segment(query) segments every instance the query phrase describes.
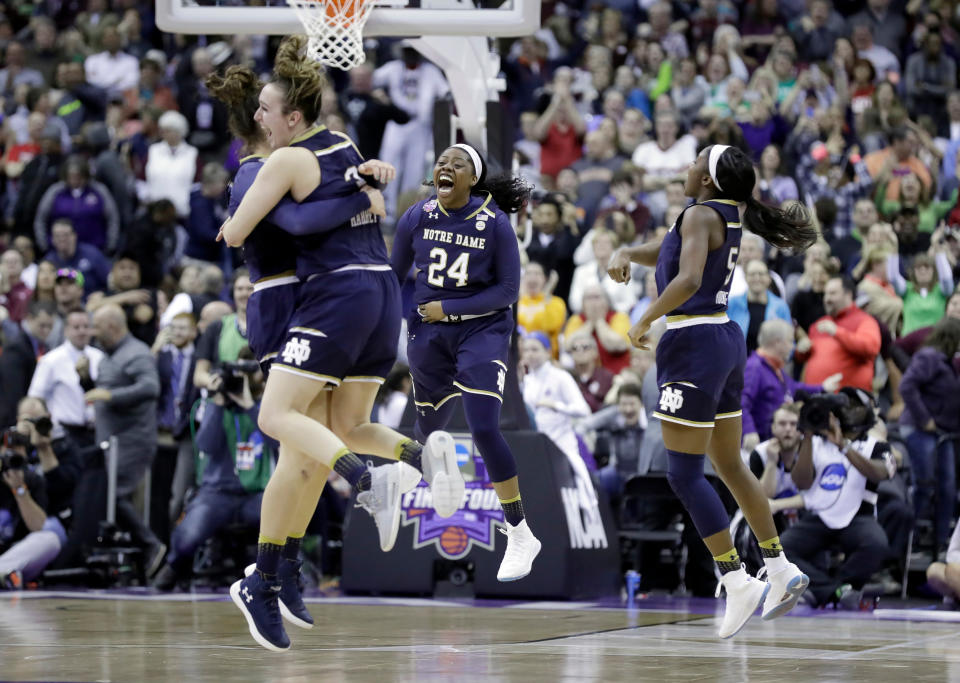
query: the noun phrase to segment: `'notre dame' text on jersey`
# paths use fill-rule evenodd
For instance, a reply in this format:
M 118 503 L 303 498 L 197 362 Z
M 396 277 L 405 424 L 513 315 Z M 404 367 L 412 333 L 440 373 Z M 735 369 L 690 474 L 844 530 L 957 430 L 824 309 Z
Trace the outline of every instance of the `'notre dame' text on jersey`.
M 296 237 L 294 241 L 297 254 L 297 275 L 302 279 L 314 274 L 327 273 L 347 266 L 361 264 L 389 264 L 386 248 L 380 229 L 379 218 L 367 210 L 353 217 L 340 228 L 320 234 Z M 321 184 L 303 201 L 310 201 L 355 195 L 362 182 L 357 168 L 364 160 L 348 136 L 321 126 L 308 131 L 292 141 L 291 146 L 307 148 L 315 155 L 321 171 Z
M 726 226 L 726 239 L 721 247 L 708 252 L 700 288 L 683 304 L 667 315 L 707 315 L 726 312 L 729 292 L 738 257 L 741 237 L 741 224 L 737 201 L 725 199 L 715 199 L 692 205 L 708 206 L 719 213 Z M 680 215 L 663 240 L 658 257 L 655 273 L 658 293 L 662 294 L 667 285 L 678 275 L 682 241 L 679 228 L 687 209 Z

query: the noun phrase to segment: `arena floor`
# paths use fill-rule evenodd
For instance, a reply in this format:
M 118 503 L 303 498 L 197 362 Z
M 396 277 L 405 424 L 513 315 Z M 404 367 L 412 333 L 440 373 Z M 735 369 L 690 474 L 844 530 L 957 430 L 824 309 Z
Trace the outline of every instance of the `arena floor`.
M 310 600 L 317 625 L 312 631 L 288 629 L 294 644 L 288 653 L 271 654 L 251 642 L 243 619 L 225 595 L 150 596 L 146 594 L 30 592 L 0 595 L 0 679 L 20 681 L 290 681 L 294 682 L 385 681 L 662 681 L 671 680 L 722 681 L 960 681 L 960 614 L 926 610 L 850 613 L 803 611 L 768 624 L 756 618 L 732 641 L 715 638 L 714 601 L 656 598 L 640 601 L 637 610 L 582 603 L 535 603 L 344 598 Z

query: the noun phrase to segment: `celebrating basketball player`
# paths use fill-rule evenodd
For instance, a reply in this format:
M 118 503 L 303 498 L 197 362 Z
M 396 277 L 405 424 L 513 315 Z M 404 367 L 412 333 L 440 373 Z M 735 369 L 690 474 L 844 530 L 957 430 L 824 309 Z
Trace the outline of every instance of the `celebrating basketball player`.
M 631 262 L 655 267 L 658 296 L 630 332 L 631 341 L 639 348 L 648 348 L 647 334 L 653 322 L 666 314 L 667 330 L 656 347 L 657 381 L 661 393 L 657 412 L 668 454 L 668 479 L 717 563 L 727 595 L 719 637 L 727 638 L 737 634 L 763 600 L 763 619 L 772 619 L 792 609 L 809 583 L 808 577 L 785 558 L 765 495 L 740 457 L 741 428 L 741 398 L 746 351 L 742 331 L 726 315 L 727 299 L 739 248 L 741 233 L 740 205 L 745 204 L 741 223 L 779 248 L 805 249 L 818 237 L 799 203 L 785 211 L 761 204 L 751 197 L 757 179 L 750 159 L 738 148 L 715 144 L 705 149 L 687 171 L 685 194 L 697 201 L 681 214 L 662 241 L 619 249 L 608 269 L 615 281 L 628 282 Z M 729 518 L 719 496 L 704 477 L 703 456 L 708 453 L 714 468 L 736 499 L 759 542 L 764 559 L 768 583 L 749 576 L 741 564 L 729 531 Z
M 336 470 L 358 490 L 357 502 L 375 517 L 383 551 L 391 550 L 399 527 L 400 495 L 418 484 L 422 468 L 438 499 L 449 498 L 459 476 L 452 437 L 442 432 L 424 446 L 381 425 L 368 423 L 377 389 L 394 363 L 400 326 L 399 288 L 389 266 L 377 216 L 373 211 L 361 211 L 332 231 L 308 235 L 293 227 L 297 277 L 302 283 L 282 348 L 273 360 L 260 414 L 260 428 L 290 447 L 291 457 L 281 458 L 265 492 L 261 516 L 261 535 L 255 573 L 231 586 L 231 595 L 246 617 L 253 637 L 267 649 L 284 650 L 290 646 L 279 615 L 278 595 L 283 590 L 277 574 L 291 528 L 290 511 L 317 501 L 305 490 L 304 483 L 322 465 Z M 368 172 L 380 182 L 391 180 L 393 168 L 378 161 L 364 162 L 349 137 L 313 125 L 320 112 L 322 67 L 302 57 L 303 38 L 286 39 L 278 52 L 272 79 L 261 91 L 256 117 L 273 151 L 222 232 L 229 245 L 241 244 L 288 191 L 297 200 L 333 199 L 348 202 L 347 215 L 364 201 L 382 215 L 383 205 L 379 193 L 366 192 L 366 199 L 356 199 L 364 183 L 360 176 Z M 335 385 L 329 401 L 329 428 L 306 415 L 326 384 Z M 398 458 L 415 469 L 384 466 L 368 469 L 354 452 Z
M 478 152 L 467 144 L 457 144 L 445 150 L 436 161 L 432 172 L 436 195 L 412 206 L 399 220 L 392 253 L 393 268 L 399 279 L 405 279 L 413 263 L 418 268 L 414 298 L 417 308 L 408 315 L 408 354 L 418 415 L 415 430 L 419 440 L 446 426 L 452 413 L 454 396 L 462 396 L 464 411 L 473 439 L 492 479 L 507 521 L 508 545 L 497 576 L 500 581 L 515 581 L 527 575 L 541 547 L 525 520 L 518 483 L 516 461 L 500 431 L 499 424 L 510 340 L 514 325 L 511 307 L 518 299 L 520 271 L 519 247 L 507 214 L 517 212 L 531 191 L 521 180 L 507 175 L 488 178 L 488 168 Z

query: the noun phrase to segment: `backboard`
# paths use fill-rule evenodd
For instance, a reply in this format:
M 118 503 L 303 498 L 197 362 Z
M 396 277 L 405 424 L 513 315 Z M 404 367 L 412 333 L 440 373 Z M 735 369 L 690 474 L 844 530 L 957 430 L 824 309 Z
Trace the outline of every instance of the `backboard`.
M 460 0 L 422 0 L 411 2 L 403 0 L 375 0 L 379 6 L 373 10 L 363 32 L 365 36 L 391 36 L 404 37 L 434 35 L 457 36 L 509 37 L 530 35 L 540 27 L 540 0 L 507 0 L 498 6 L 488 1 L 477 3 Z M 264 7 L 242 4 L 237 0 L 156 0 L 156 22 L 161 30 L 173 33 L 229 35 L 234 34 L 295 34 L 304 31 L 294 11 L 282 0 L 267 0 Z

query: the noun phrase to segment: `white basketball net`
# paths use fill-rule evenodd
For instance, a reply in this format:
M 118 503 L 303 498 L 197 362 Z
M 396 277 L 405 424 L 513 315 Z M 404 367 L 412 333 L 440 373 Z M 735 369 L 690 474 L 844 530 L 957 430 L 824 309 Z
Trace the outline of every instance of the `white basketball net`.
M 308 37 L 307 56 L 328 66 L 348 70 L 362 64 L 365 60 L 362 31 L 371 11 L 376 3 L 375 0 L 286 0 L 288 5 L 292 7 L 303 24 Z

